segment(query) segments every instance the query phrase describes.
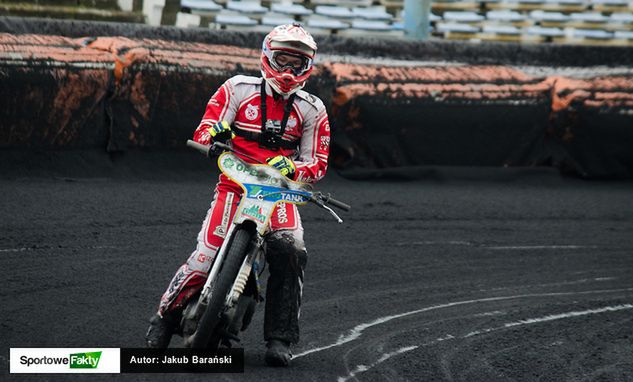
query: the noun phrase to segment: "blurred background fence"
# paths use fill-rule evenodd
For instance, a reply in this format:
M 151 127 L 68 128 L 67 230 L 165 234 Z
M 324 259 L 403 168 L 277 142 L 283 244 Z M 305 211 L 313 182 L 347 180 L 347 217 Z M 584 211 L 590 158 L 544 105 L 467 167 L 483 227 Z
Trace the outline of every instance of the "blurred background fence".
M 431 39 L 420 43 L 402 37 L 402 1 L 336 1 L 285 2 L 181 0 L 173 1 L 72 0 L 23 2 L 2 0 L 0 22 L 0 102 L 3 112 L 0 127 L 0 147 L 9 150 L 50 150 L 104 147 L 108 152 L 122 152 L 135 148 L 180 148 L 198 123 L 209 97 L 226 78 L 236 74 L 259 75 L 259 49 L 263 35 L 278 23 L 297 19 L 315 33 L 320 46 L 316 71 L 307 88 L 327 102 L 333 127 L 332 164 L 349 176 L 373 176 L 381 172 L 412 174 L 429 166 L 492 166 L 496 167 L 551 166 L 588 178 L 633 178 L 633 49 L 621 33 L 630 28 L 631 2 L 514 1 L 432 3 Z M 563 35 L 534 37 L 529 28 L 557 28 Z M 488 33 L 491 26 L 517 29 L 519 33 Z M 580 38 L 577 33 L 584 30 L 603 34 L 604 39 L 588 34 Z M 339 27 L 321 27 L 335 21 Z

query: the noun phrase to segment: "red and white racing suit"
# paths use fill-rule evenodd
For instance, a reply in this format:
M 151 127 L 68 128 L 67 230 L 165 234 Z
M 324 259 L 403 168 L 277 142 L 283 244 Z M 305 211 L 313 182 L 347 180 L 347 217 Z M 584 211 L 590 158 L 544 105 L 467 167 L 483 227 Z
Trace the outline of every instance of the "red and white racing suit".
M 219 121 L 226 120 L 236 134 L 232 141 L 235 149 L 262 162 L 269 158 L 281 155 L 289 157 L 296 165 L 295 180 L 314 184 L 326 174 L 330 140 L 330 128 L 326 110 L 320 99 L 302 90 L 297 92 L 288 116 L 285 132 L 282 137 L 283 146 L 275 149 L 263 147 L 254 138 L 262 130 L 261 94 L 262 78 L 238 75 L 227 80 L 209 100 L 202 120 L 194 134 L 194 141 L 209 145 L 211 138 L 207 129 Z M 266 236 L 266 257 L 269 264 L 270 276 L 266 292 L 265 340 L 278 339 L 293 343 L 298 341 L 298 320 L 303 280 L 303 272 L 307 259 L 300 216 L 294 204 L 279 203 L 273 213 L 269 232 Z M 204 284 L 216 253 L 224 240 L 243 191 L 237 184 L 221 174 L 208 212 L 198 236 L 196 249 L 179 269 L 162 297 L 159 308 L 159 314 L 182 310 L 189 298 L 196 294 Z M 274 93 L 266 84 L 266 120 L 282 121 L 286 100 Z M 247 157 L 241 158 L 248 162 L 252 162 Z

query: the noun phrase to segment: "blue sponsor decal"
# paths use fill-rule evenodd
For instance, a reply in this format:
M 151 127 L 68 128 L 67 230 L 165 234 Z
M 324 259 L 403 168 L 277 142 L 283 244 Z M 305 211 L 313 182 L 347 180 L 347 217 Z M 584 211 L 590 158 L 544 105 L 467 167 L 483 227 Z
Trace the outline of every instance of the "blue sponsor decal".
M 282 192 L 281 195 L 281 200 L 292 203 L 304 203 L 308 201 L 309 197 L 307 197 L 305 193 L 301 192 L 293 191 L 291 192 Z
M 246 189 L 246 194 L 247 198 L 262 200 L 273 202 L 283 201 L 291 203 L 304 203 L 308 201 L 310 197 L 310 192 L 290 190 L 283 188 L 254 184 L 242 184 Z

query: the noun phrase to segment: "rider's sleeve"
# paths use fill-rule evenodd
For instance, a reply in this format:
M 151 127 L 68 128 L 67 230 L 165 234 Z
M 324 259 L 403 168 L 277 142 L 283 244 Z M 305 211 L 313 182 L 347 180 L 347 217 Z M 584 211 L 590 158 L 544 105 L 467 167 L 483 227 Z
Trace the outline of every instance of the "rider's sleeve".
M 316 182 L 324 176 L 327 170 L 330 141 L 330 127 L 326 110 L 321 101 L 317 99 L 313 115 L 306 116 L 300 145 L 298 158 L 294 160 L 296 167 L 295 180 L 310 183 Z
M 211 139 L 208 128 L 219 121 L 226 120 L 230 125 L 234 121 L 237 110 L 237 104 L 235 94 L 235 78 L 231 78 L 222 85 L 211 98 L 208 103 L 203 117 L 200 123 L 194 132 L 193 139 L 197 142 L 203 144 L 209 144 Z

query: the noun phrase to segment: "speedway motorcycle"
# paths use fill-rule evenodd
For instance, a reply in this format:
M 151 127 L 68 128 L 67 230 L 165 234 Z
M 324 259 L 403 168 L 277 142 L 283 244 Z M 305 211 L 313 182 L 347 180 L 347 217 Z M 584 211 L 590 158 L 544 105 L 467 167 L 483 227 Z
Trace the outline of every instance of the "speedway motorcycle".
M 186 144 L 208 157 L 213 157 L 219 153 L 218 162 L 219 169 L 228 177 L 243 188 L 243 193 L 232 223 L 229 228 L 225 239 L 217 253 L 205 284 L 198 296 L 191 299 L 183 312 L 181 328 L 185 346 L 191 348 L 217 349 L 220 345 L 231 346 L 231 340 L 239 342 L 238 332 L 247 328 L 258 302 L 263 300 L 259 279 L 265 262 L 264 243 L 264 236 L 268 230 L 272 214 L 276 205 L 283 202 L 298 205 L 312 203 L 328 211 L 341 224 L 341 219 L 329 205 L 349 212 L 350 206 L 332 198 L 329 194 L 313 191 L 309 184 L 294 181 L 281 174 L 278 170 L 266 164 L 253 164 L 243 161 L 238 155 L 257 161 L 234 150 L 231 146 L 218 142 L 206 146 L 190 140 Z

